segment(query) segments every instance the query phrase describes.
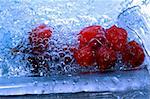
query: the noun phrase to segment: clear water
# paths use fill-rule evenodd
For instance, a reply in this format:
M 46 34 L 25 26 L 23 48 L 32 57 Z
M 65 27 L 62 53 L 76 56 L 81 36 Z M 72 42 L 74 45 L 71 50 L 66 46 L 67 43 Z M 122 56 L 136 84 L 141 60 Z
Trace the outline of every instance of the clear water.
M 116 96 L 109 96 L 120 99 L 122 97 L 129 98 L 134 97 L 141 99 L 145 96 L 148 99 L 147 91 L 143 88 L 150 88 L 146 86 L 148 85 L 149 77 L 147 70 L 141 71 L 136 71 L 125 73 L 117 73 L 97 75 L 86 75 L 74 76 L 70 75 L 70 74 L 77 73 L 81 71 L 91 70 L 97 71 L 97 68 L 82 68 L 76 64 L 72 56 L 72 54 L 69 50 L 63 51 L 63 48 L 66 48 L 66 45 L 73 46 L 77 46 L 77 35 L 82 28 L 90 25 L 97 24 L 101 25 L 106 28 L 109 28 L 111 25 L 116 24 L 121 27 L 125 28 L 129 34 L 129 40 L 136 40 L 142 45 L 145 50 L 146 57 L 145 61 L 143 65 L 150 70 L 150 46 L 149 42 L 150 34 L 150 15 L 147 10 L 150 8 L 150 0 L 0 0 L 0 95 L 7 95 L 38 94 L 42 94 L 70 92 L 79 92 L 83 91 L 87 92 L 92 91 L 99 91 L 97 92 L 106 91 L 117 91 L 121 92 L 124 91 L 128 91 L 122 94 L 114 93 L 112 94 Z M 54 31 L 51 39 L 49 43 L 51 44 L 50 52 L 48 54 L 52 55 L 53 61 L 49 62 L 50 67 L 50 72 L 45 72 L 44 68 L 41 69 L 39 75 L 43 76 L 52 75 L 55 77 L 49 77 L 43 78 L 37 77 L 27 77 L 35 75 L 30 71 L 34 68 L 28 64 L 27 58 L 31 55 L 20 53 L 12 53 L 11 49 L 15 47 L 19 44 L 22 45 L 21 49 L 26 48 L 28 43 L 28 34 L 33 28 L 42 23 L 44 23 L 52 27 Z M 72 58 L 70 63 L 64 64 L 65 58 L 66 57 Z M 66 53 L 64 58 L 60 58 L 59 53 Z M 91 94 L 91 96 L 94 95 L 95 99 L 102 97 L 95 94 Z M 60 97 L 56 95 L 57 99 L 64 97 L 71 97 L 71 95 L 68 95 Z M 19 76 L 21 78 L 11 78 L 7 79 L 2 77 L 10 77 L 14 77 Z M 60 74 L 68 74 L 67 76 L 56 76 Z M 127 90 L 132 90 L 132 89 L 137 91 L 131 92 Z M 80 94 L 73 96 L 75 97 L 80 96 Z M 84 95 L 82 92 L 81 94 L 82 98 Z M 85 95 L 85 97 L 90 97 L 88 93 L 88 96 Z M 144 89 L 144 91 L 140 90 Z M 103 97 L 107 97 L 106 95 Z
M 82 68 L 76 64 L 74 58 L 73 60 L 72 54 L 69 50 L 63 51 L 63 48 L 66 48 L 68 44 L 70 48 L 72 46 L 77 46 L 78 42 L 77 39 L 77 35 L 82 28 L 90 25 L 97 24 L 101 25 L 106 28 L 110 27 L 111 25 L 116 24 L 121 27 L 125 28 L 128 31 L 130 40 L 134 39 L 140 43 L 145 49 L 145 53 L 148 55 L 144 64 L 148 66 L 150 53 L 149 36 L 150 38 L 149 28 L 150 22 L 150 18 L 147 10 L 150 6 L 149 1 L 147 0 L 116 0 L 104 0 L 100 1 L 96 0 L 87 0 L 83 1 L 79 0 L 38 0 L 40 1 L 34 0 L 0 0 L 0 76 L 29 76 L 33 75 L 31 72 L 32 68 L 26 59 L 31 55 L 20 53 L 12 53 L 11 49 L 19 45 L 23 45 L 22 49 L 26 48 L 28 43 L 28 32 L 29 32 L 38 25 L 44 23 L 52 27 L 53 29 L 53 34 L 51 39 L 49 43 L 51 46 L 48 53 L 46 53 L 52 55 L 52 59 L 49 63 L 50 72 L 45 72 L 44 68 L 41 67 L 39 75 L 43 76 L 46 75 L 64 74 L 71 73 L 76 73 L 80 71 L 91 70 L 91 66 L 90 68 Z M 64 63 L 66 58 L 70 57 L 71 62 L 67 63 Z M 62 59 L 58 53 L 65 53 L 65 55 Z M 98 71 L 97 67 L 92 68 L 95 71 Z

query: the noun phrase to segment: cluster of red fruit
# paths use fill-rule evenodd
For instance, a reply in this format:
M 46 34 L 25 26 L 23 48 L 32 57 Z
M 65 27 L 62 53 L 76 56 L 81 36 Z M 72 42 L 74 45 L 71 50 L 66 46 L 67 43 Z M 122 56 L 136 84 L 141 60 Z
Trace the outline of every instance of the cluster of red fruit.
M 120 28 L 114 25 L 108 29 L 104 29 L 104 28 L 98 25 L 94 25 L 85 28 L 81 30 L 78 36 L 79 44 L 79 48 L 74 51 L 74 57 L 77 63 L 82 66 L 89 66 L 98 65 L 101 72 L 108 70 L 106 69 L 111 69 L 115 64 L 117 60 L 118 55 L 121 56 L 121 59 L 123 63 L 132 68 L 134 68 L 138 67 L 143 63 L 145 55 L 143 50 L 141 46 L 135 41 L 132 41 L 128 42 L 127 37 L 128 34 L 127 33 L 123 28 Z M 52 33 L 52 31 L 50 27 L 44 24 L 40 25 L 31 31 L 28 38 L 29 39 L 29 43 L 31 46 L 30 50 L 33 55 L 41 55 L 48 50 L 49 46 L 49 38 L 51 37 Z M 38 60 L 37 59 L 35 60 L 32 59 L 32 64 L 35 65 L 39 64 L 39 62 L 34 62 Z
M 143 63 L 145 55 L 143 50 L 141 46 L 135 41 L 134 40 L 129 42 L 128 43 L 127 36 L 128 35 L 127 32 L 122 28 L 120 28 L 114 25 L 108 29 L 104 29 L 104 28 L 98 25 L 94 25 L 85 28 L 80 31 L 78 39 L 80 43 L 79 44 L 79 48 L 74 51 L 74 58 L 75 58 L 77 63 L 82 66 L 91 66 L 95 64 L 98 65 L 101 72 L 105 71 L 110 68 L 113 67 L 117 60 L 118 55 L 120 55 L 122 57 L 121 59 L 123 63 L 132 68 L 134 68 L 138 67 Z

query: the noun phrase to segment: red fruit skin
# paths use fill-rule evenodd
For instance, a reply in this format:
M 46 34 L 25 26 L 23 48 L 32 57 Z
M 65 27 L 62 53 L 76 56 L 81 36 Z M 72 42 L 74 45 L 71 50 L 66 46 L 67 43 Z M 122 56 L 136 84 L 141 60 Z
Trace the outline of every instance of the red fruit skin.
M 74 53 L 74 57 L 77 63 L 81 66 L 90 66 L 94 64 L 95 60 L 95 52 L 90 48 L 92 47 L 86 46 L 82 47 L 82 48 L 75 51 Z
M 135 41 L 133 41 L 129 42 L 126 46 L 126 49 L 124 50 L 122 54 L 123 62 L 126 64 L 130 64 L 132 67 L 133 68 L 140 66 L 144 61 L 145 55 L 143 50 L 141 46 Z
M 117 59 L 117 56 L 114 50 L 107 47 L 107 46 L 103 46 L 99 48 L 96 53 L 96 61 L 98 65 L 101 72 L 107 71 L 106 70 L 111 68 L 115 63 Z
M 127 34 L 126 30 L 125 30 L 122 28 L 120 28 L 114 25 L 115 26 L 113 26 L 106 30 L 106 37 L 108 41 L 111 45 L 114 50 L 118 51 L 122 51 L 124 48 L 127 42 Z
M 79 34 L 79 38 L 78 39 L 80 42 L 79 48 L 80 48 L 87 45 L 89 41 L 95 37 L 96 37 L 97 34 L 105 34 L 105 32 L 103 28 L 101 26 L 97 25 L 93 25 L 93 26 L 86 27 L 82 30 L 81 31 Z
M 107 45 L 108 43 L 106 39 L 105 35 L 101 34 L 97 34 L 96 36 L 89 41 L 88 46 L 89 46 L 94 50 L 96 51 L 98 48 L 104 45 Z
M 52 32 L 51 28 L 45 25 L 46 24 L 41 24 L 43 25 L 40 25 L 34 29 L 33 28 L 32 33 L 31 31 L 28 38 L 29 40 L 29 44 L 31 45 L 31 49 L 33 54 L 37 54 L 40 53 L 38 54 L 45 53 L 43 52 L 49 48 L 48 42 L 50 37 L 51 37 L 52 33 Z

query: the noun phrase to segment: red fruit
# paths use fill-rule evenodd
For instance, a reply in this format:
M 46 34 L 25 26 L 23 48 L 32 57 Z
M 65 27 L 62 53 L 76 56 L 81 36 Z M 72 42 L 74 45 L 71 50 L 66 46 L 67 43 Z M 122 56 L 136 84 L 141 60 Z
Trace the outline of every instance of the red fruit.
M 95 52 L 90 48 L 92 47 L 86 46 L 82 47 L 82 48 L 75 51 L 74 53 L 74 57 L 78 64 L 82 66 L 90 66 L 94 64 L 95 60 Z
M 106 30 L 106 37 L 109 43 L 110 43 L 114 50 L 118 51 L 122 51 L 124 48 L 127 42 L 127 34 L 126 30 L 125 30 L 122 28 L 120 28 L 114 25 L 115 26 L 113 26 L 110 28 Z
M 103 45 L 107 45 L 108 42 L 107 41 L 105 35 L 101 34 L 97 34 L 94 38 L 89 41 L 88 46 L 89 46 L 94 50 L 96 50 Z
M 31 44 L 32 48 L 31 48 L 33 53 L 42 53 L 46 50 L 47 50 L 49 46 L 48 45 L 49 38 L 50 38 L 52 33 L 51 28 L 45 25 L 46 24 L 41 24 L 43 25 L 40 25 L 34 29 L 33 29 L 31 33 L 30 31 L 29 38 L 29 43 Z
M 133 68 L 136 67 L 140 66 L 144 61 L 145 55 L 143 50 L 141 46 L 135 41 L 133 41 L 129 42 L 126 46 L 126 48 L 123 52 L 123 56 L 122 54 L 123 60 L 125 63 L 126 64 L 130 64 Z
M 31 31 L 33 32 L 30 32 L 29 39 L 29 40 L 31 44 L 34 43 L 38 42 L 38 40 L 43 39 L 47 39 L 51 37 L 52 32 L 51 28 L 45 25 L 45 24 L 41 24 L 43 25 L 40 25 Z M 36 39 L 36 40 L 35 41 L 35 39 Z
M 33 33 L 37 34 L 38 38 L 50 38 L 52 33 L 51 28 L 47 26 L 44 24 L 41 25 L 32 30 Z
M 99 48 L 96 53 L 96 60 L 101 72 L 105 72 L 104 71 L 111 68 L 115 63 L 117 59 L 117 58 L 116 54 L 114 50 L 109 48 L 105 46 L 103 46 Z
M 82 32 L 79 33 L 79 37 L 80 45 L 79 46 L 80 48 L 87 45 L 89 41 L 95 37 L 96 37 L 97 34 L 104 34 L 105 33 L 103 28 L 102 27 L 97 25 L 95 25 L 87 27 L 80 31 Z

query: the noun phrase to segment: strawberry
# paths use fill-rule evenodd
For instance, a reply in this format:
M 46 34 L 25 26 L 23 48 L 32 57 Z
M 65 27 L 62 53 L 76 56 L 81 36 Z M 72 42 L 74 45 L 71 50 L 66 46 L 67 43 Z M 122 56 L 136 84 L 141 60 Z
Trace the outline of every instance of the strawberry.
M 126 64 L 130 64 L 133 68 L 136 67 L 140 66 L 143 62 L 145 57 L 144 51 L 143 50 L 141 46 L 135 41 L 133 41 L 129 42 L 126 46 L 126 49 L 124 50 L 122 54 L 123 62 Z
M 42 53 L 46 50 L 47 50 L 49 46 L 48 43 L 49 39 L 51 36 L 52 32 L 51 28 L 45 25 L 45 24 L 41 24 L 43 25 L 40 25 L 34 29 L 33 28 L 32 32 L 30 32 L 29 36 L 28 40 L 29 38 L 29 44 L 31 45 L 31 49 L 33 54 Z
M 99 67 L 101 72 L 107 71 L 106 70 L 111 68 L 115 63 L 117 59 L 117 56 L 114 50 L 109 48 L 110 47 L 104 46 L 103 46 L 99 48 L 96 53 L 96 61 Z
M 95 37 L 96 37 L 97 34 L 104 34 L 105 32 L 103 28 L 101 26 L 97 25 L 95 25 L 87 27 L 82 30 L 81 31 L 79 34 L 79 39 L 78 39 L 80 42 L 79 48 L 80 46 L 80 48 L 87 45 L 89 41 Z
M 78 64 L 82 66 L 90 66 L 94 64 L 95 60 L 95 52 L 90 48 L 92 47 L 86 46 L 85 46 L 81 48 L 76 50 L 74 53 L 74 57 Z
M 115 26 L 113 26 L 106 30 L 106 37 L 108 41 L 114 50 L 118 51 L 122 51 L 124 48 L 127 42 L 127 34 L 126 30 L 125 30 L 122 28 L 120 28 L 114 25 Z

